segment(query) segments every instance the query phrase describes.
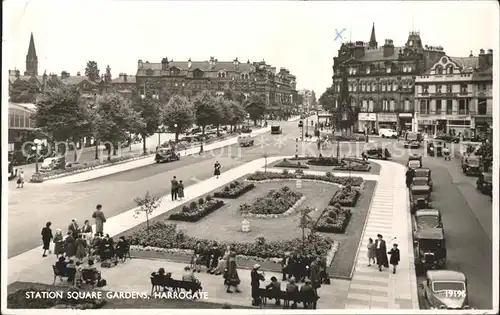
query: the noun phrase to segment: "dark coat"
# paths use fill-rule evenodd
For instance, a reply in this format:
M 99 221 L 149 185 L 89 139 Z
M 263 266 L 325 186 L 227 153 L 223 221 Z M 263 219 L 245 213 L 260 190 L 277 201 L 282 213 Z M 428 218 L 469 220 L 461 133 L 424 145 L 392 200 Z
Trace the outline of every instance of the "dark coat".
M 106 219 L 102 210 L 95 210 L 92 216 L 95 220 L 96 226 L 96 233 L 103 233 L 103 225 L 106 221 Z
M 65 240 L 64 248 L 65 250 L 66 256 L 71 257 L 71 256 L 75 256 L 76 252 L 76 245 L 75 240 L 72 235 L 68 235 Z
M 221 166 L 220 163 L 216 163 L 215 165 L 214 163 L 214 175 L 220 175 L 220 170 Z
M 390 258 L 390 264 L 393 265 L 398 265 L 398 264 L 400 260 L 400 253 L 399 249 L 392 248 L 392 249 L 387 253 L 391 255 Z
M 377 262 L 377 265 L 387 267 L 389 266 L 387 255 L 386 243 L 385 240 L 378 240 L 378 238 L 375 242 L 375 250 Z M 380 241 L 380 249 L 378 245 L 378 244 Z
M 259 288 L 260 286 L 260 281 L 264 281 L 264 277 L 259 273 L 258 272 L 257 270 L 253 269 L 251 272 L 251 284 L 252 288 Z
M 43 248 L 44 250 L 48 250 L 49 248 L 50 242 L 53 238 L 52 232 L 50 228 L 48 227 L 43 227 L 41 233 L 43 244 Z
M 68 227 L 68 232 L 71 232 L 74 239 L 75 237 L 75 240 L 79 233 L 79 227 L 77 223 L 76 222 L 74 223 L 72 222 Z
M 316 261 L 310 264 L 310 278 L 312 285 L 313 288 L 316 289 L 320 287 L 321 285 L 321 279 L 320 275 L 321 271 L 321 267 Z

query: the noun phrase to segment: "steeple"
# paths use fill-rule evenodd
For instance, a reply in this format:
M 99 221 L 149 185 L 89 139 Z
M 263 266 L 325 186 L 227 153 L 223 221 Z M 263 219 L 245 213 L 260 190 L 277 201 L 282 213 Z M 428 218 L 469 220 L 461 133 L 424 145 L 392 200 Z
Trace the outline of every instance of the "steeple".
M 33 33 L 31 33 L 30 41 L 28 50 L 28 54 L 26 56 L 26 72 L 23 74 L 27 75 L 25 76 L 38 75 L 38 58 L 36 54 L 36 51 L 34 41 Z
M 375 31 L 375 27 L 373 22 L 373 24 L 370 39 L 369 44 L 369 48 L 377 48 L 378 46 L 378 44 L 376 40 Z

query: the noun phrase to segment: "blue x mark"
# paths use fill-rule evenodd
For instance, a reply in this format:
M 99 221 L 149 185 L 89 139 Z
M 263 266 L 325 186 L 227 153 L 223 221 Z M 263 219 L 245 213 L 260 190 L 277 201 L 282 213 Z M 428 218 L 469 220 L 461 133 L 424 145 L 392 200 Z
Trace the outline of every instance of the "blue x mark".
M 344 28 L 339 32 L 336 28 L 335 31 L 335 38 L 334 40 L 336 41 L 340 39 L 341 40 L 343 40 L 342 34 L 345 30 L 346 32 L 346 28 Z

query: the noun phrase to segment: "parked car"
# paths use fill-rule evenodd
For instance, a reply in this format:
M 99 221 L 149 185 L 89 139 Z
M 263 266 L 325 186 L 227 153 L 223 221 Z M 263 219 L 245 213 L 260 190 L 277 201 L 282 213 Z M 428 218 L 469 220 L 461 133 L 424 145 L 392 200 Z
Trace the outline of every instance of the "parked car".
M 462 161 L 462 167 L 463 173 L 467 175 L 467 176 L 474 175 L 480 175 L 482 172 L 480 164 L 480 161 L 478 157 L 474 155 L 470 155 L 466 156 L 463 156 Z
M 242 132 L 240 133 L 251 133 L 252 131 L 252 129 L 248 126 L 243 126 L 240 131 Z
M 418 154 L 413 154 L 408 157 L 408 161 L 413 160 L 417 160 L 421 162 L 422 160 L 422 155 Z
M 404 148 L 417 149 L 419 149 L 421 146 L 421 142 L 417 140 L 406 140 L 404 143 Z
M 482 193 L 487 195 L 492 196 L 492 173 L 484 172 L 479 175 L 479 177 L 476 182 L 477 189 L 482 192 Z
M 442 152 L 444 145 L 444 141 L 440 140 L 432 140 L 434 141 L 429 141 L 427 144 L 427 154 L 430 156 L 434 157 L 434 156 L 438 157 L 442 157 L 443 156 L 443 152 Z
M 280 126 L 271 126 L 271 134 L 281 134 L 282 132 L 282 128 L 281 130 Z
M 431 176 L 431 170 L 428 168 L 422 168 L 424 167 L 420 168 L 414 169 L 414 180 L 424 180 L 429 187 L 432 192 L 433 186 L 433 184 Z
M 160 147 L 157 151 L 155 157 L 155 162 L 158 163 L 176 161 L 180 160 L 180 154 L 178 153 L 174 150 L 170 148 L 162 148 Z
M 380 159 L 383 160 L 388 159 L 392 156 L 391 155 L 387 148 L 377 147 L 379 148 L 374 148 L 363 151 L 361 155 L 362 155 L 363 158 Z
M 460 138 L 457 136 L 455 136 L 444 134 L 440 135 L 438 135 L 433 139 L 437 140 L 441 140 L 450 143 L 450 142 L 454 143 L 458 143 L 460 142 Z
M 415 212 L 414 217 L 413 224 L 413 228 L 415 235 L 419 231 L 423 229 L 434 228 L 443 228 L 442 218 L 439 210 L 435 209 L 420 209 Z
M 253 146 L 254 142 L 254 141 L 251 137 L 251 136 L 247 134 L 242 134 L 244 135 L 239 135 L 237 139 L 238 143 L 241 147 L 244 147 Z
M 412 186 L 414 185 L 410 186 L 410 204 L 411 210 L 410 208 L 411 213 L 415 213 L 416 211 L 417 210 L 422 209 L 426 209 L 431 208 L 430 200 L 431 198 L 431 193 L 430 188 L 428 185 L 416 186 Z
M 383 138 L 398 138 L 398 134 L 394 129 L 384 128 L 380 128 L 378 132 L 379 136 Z
M 445 237 L 444 233 L 442 228 L 424 228 L 417 232 L 414 240 L 415 262 L 416 271 L 424 271 L 432 269 L 444 269 L 446 266 L 446 259 L 447 255 Z
M 421 168 L 422 166 L 422 161 L 420 160 L 413 160 L 409 159 L 407 163 L 407 167 L 410 168 L 414 169 Z
M 422 134 L 418 132 L 407 132 L 405 136 L 405 140 L 408 141 L 416 141 L 420 142 L 424 139 L 422 139 Z
M 65 156 L 59 156 L 57 157 L 52 157 L 44 159 L 44 160 L 39 169 L 40 172 L 49 172 L 53 170 L 61 169 L 65 169 L 66 165 L 66 161 Z
M 428 309 L 447 309 L 451 310 L 456 309 L 472 309 L 468 304 L 468 289 L 467 280 L 465 276 L 462 272 L 449 270 L 430 270 L 426 272 L 426 278 L 420 285 L 424 299 L 424 307 Z

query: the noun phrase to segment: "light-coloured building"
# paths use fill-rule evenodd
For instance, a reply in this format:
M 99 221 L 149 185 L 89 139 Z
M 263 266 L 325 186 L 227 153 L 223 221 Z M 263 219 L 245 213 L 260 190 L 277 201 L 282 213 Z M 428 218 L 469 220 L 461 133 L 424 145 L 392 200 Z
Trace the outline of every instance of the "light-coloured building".
M 492 125 L 492 75 L 493 51 L 480 50 L 479 56 L 470 55 L 469 57 L 457 57 L 443 56 L 426 71 L 415 79 L 415 112 L 412 126 L 413 130 L 435 135 L 442 133 L 460 133 L 467 137 L 485 133 Z
M 315 93 L 313 90 L 303 89 L 298 91 L 298 94 L 302 97 L 298 98 L 301 100 L 300 107 L 300 111 L 303 112 L 312 112 L 310 111 L 316 112 L 317 110 L 317 102 Z

